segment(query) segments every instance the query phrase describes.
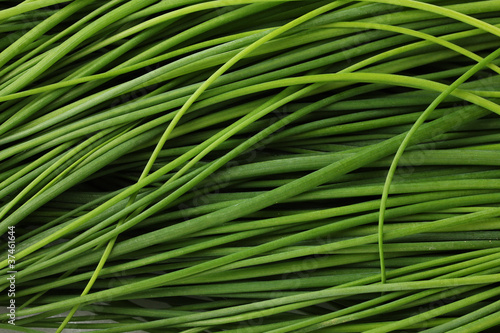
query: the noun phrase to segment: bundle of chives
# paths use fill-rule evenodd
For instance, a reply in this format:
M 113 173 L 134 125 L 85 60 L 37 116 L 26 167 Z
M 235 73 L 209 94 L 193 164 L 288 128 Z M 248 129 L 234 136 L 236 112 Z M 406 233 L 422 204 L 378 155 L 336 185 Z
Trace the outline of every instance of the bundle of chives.
M 0 229 L 5 241 L 1 259 L 3 315 L 0 330 L 8 332 L 64 332 L 79 328 L 99 332 L 411 332 L 481 332 L 500 327 L 500 194 L 500 151 L 498 90 L 500 67 L 500 5 L 499 1 L 407 0 L 212 0 L 157 1 L 27 0 L 19 3 L 5 2 L 0 8 Z

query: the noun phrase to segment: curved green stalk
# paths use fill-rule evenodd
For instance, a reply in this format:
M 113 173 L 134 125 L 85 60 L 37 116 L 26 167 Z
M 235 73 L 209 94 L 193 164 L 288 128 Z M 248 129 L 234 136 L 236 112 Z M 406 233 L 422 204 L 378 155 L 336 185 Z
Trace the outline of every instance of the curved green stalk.
M 385 205 L 393 178 L 396 171 L 397 165 L 412 138 L 412 136 L 428 117 L 432 111 L 456 89 L 462 84 L 492 61 L 496 59 L 500 54 L 500 49 L 498 49 L 479 62 L 455 81 L 432 102 L 413 125 L 398 149 L 392 162 L 387 175 L 383 190 L 380 208 L 379 227 L 379 240 L 378 238 L 379 247 L 381 270 L 381 275 L 382 283 L 385 283 L 386 278 L 383 243 L 384 239 L 384 232 L 383 227 L 384 223 Z

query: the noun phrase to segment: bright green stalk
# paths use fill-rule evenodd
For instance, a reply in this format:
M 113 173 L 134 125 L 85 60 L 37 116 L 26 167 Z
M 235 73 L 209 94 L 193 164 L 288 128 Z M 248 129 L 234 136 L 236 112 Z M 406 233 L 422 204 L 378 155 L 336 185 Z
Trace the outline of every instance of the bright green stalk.
M 409 144 L 412 136 L 428 117 L 430 113 L 456 89 L 463 83 L 500 55 L 500 48 L 479 62 L 455 81 L 433 101 L 414 124 L 410 130 L 406 135 L 397 152 L 391 165 L 387 175 L 383 190 L 380 208 L 379 225 L 379 240 L 378 238 L 379 247 L 381 270 L 381 275 L 382 283 L 385 283 L 385 271 L 383 247 L 384 235 L 383 227 L 384 223 L 385 205 L 388 196 L 391 183 L 396 171 L 397 165 L 406 148 Z

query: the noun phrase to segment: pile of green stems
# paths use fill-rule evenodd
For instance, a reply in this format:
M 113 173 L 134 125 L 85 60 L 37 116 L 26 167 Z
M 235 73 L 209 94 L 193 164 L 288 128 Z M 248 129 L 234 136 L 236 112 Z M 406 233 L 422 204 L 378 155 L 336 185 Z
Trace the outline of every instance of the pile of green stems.
M 500 39 L 500 5 L 499 1 L 405 0 L 363 1 L 296 1 L 218 0 L 147 1 L 37 0 L 0 4 L 0 233 L 8 239 L 9 230 L 15 230 L 15 264 L 10 267 L 6 241 L 1 252 L 1 304 L 10 303 L 8 273 L 16 269 L 16 326 L 10 325 L 7 314 L 1 314 L 0 330 L 32 332 L 86 329 L 97 332 L 259 332 L 274 333 L 297 332 L 446 332 L 461 333 L 482 332 L 500 326 L 500 104 L 500 59 L 495 58 Z M 386 175 L 409 130 L 413 131 L 390 182 Z

